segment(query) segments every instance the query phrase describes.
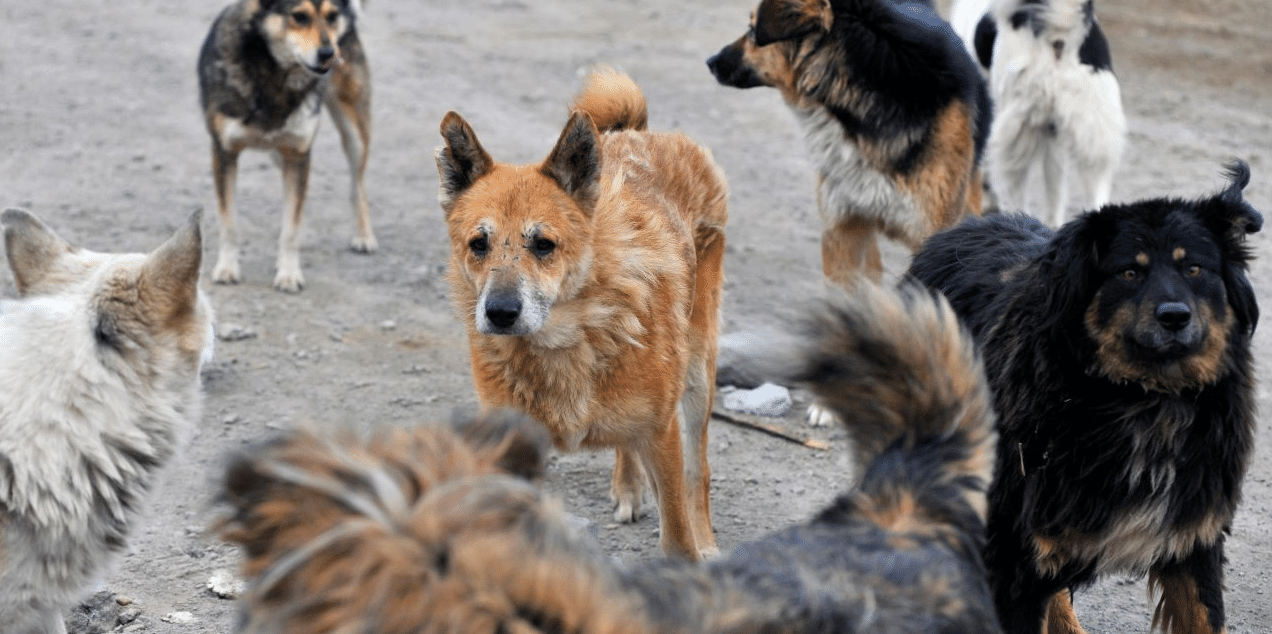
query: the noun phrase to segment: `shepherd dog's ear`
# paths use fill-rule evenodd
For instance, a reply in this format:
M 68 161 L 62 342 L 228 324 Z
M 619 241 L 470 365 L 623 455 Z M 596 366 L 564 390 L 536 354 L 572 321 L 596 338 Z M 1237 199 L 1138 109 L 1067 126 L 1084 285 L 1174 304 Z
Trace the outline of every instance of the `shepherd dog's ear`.
M 763 0 L 757 9 L 753 27 L 756 46 L 763 46 L 776 42 L 795 39 L 816 32 L 828 32 L 833 22 L 833 14 L 828 0 Z

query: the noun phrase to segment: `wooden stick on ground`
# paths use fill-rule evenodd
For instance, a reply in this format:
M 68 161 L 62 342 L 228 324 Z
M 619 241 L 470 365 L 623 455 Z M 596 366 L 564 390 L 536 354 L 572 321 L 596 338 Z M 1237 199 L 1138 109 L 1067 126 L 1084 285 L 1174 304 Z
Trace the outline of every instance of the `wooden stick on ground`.
M 712 417 L 734 425 L 760 432 L 817 450 L 830 450 L 830 445 L 826 442 L 810 438 L 799 438 L 771 425 L 744 420 L 713 410 Z

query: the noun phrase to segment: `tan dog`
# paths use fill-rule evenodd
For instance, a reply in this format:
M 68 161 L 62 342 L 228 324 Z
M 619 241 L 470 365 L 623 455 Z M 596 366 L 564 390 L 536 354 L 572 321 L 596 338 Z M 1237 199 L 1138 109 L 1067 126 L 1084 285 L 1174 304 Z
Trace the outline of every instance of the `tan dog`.
M 924 291 L 891 292 L 864 285 L 872 291 L 822 311 L 799 342 L 783 346 L 793 378 L 806 383 L 840 414 L 854 443 L 855 485 L 810 519 L 740 546 L 726 558 L 697 565 L 676 557 L 646 559 L 621 566 L 566 520 L 558 500 L 536 486 L 549 448 L 541 426 L 503 414 L 460 425 L 377 430 L 370 438 L 297 432 L 234 460 L 225 480 L 223 497 L 231 506 L 220 533 L 243 547 L 250 587 L 244 598 L 243 634 L 549 634 L 680 634 L 747 633 L 1000 634 L 981 556 L 985 538 L 985 489 L 990 478 L 996 437 L 989 391 L 972 342 L 947 304 Z
M 364 181 L 370 138 L 370 79 L 367 63 L 356 29 L 360 0 L 241 0 L 227 7 L 215 21 L 202 47 L 198 64 L 201 103 L 212 142 L 212 167 L 221 228 L 219 254 L 212 276 L 217 283 L 236 283 L 241 280 L 237 228 L 233 203 L 238 155 L 245 149 L 269 150 L 282 169 L 285 199 L 279 240 L 274 288 L 295 293 L 305 286 L 299 256 L 300 230 L 310 168 L 310 150 L 318 128 L 320 110 L 325 104 L 339 131 L 351 174 L 351 196 L 358 229 L 350 245 L 355 251 L 369 253 L 378 248 L 370 223 Z
M 11 209 L 0 215 L 7 257 L 21 298 L 0 305 L 0 629 L 7 634 L 63 634 L 65 613 L 113 553 L 123 549 L 129 528 L 159 468 L 173 455 L 187 428 L 200 418 L 200 369 L 212 347 L 211 309 L 198 290 L 201 243 L 198 213 L 151 255 L 95 253 L 69 245 L 28 212 Z
M 450 280 L 457 311 L 468 327 L 475 385 L 484 408 L 518 407 L 548 426 L 557 447 L 563 450 L 617 447 L 612 489 L 620 522 L 636 520 L 647 473 L 658 498 L 663 548 L 693 558 L 716 552 L 710 513 L 706 438 L 712 404 L 728 186 L 709 152 L 679 133 L 648 133 L 645 97 L 626 75 L 603 71 L 591 73 L 555 148 L 541 164 L 519 166 L 493 162 L 464 118 L 449 112 L 440 126 L 446 145 L 437 152 L 441 200 L 451 241 Z M 688 444 L 682 453 L 682 424 Z
M 817 175 L 817 200 L 823 224 L 822 261 L 825 277 L 838 285 L 852 285 L 863 275 L 878 282 L 883 270 L 878 240 L 886 235 L 916 250 L 931 233 L 954 224 L 968 212 L 981 212 L 980 159 L 990 127 L 991 106 L 984 78 L 952 29 L 929 8 L 916 3 L 901 5 L 890 0 L 762 0 L 752 15 L 750 30 L 708 60 L 709 69 L 721 84 L 739 88 L 769 86 L 778 89 L 800 123 Z

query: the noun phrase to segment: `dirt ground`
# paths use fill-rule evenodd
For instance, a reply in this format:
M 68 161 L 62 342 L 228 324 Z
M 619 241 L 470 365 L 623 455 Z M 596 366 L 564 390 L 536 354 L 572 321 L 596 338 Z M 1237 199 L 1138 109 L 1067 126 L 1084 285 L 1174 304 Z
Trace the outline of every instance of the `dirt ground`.
M 365 426 L 447 419 L 454 408 L 474 405 L 463 330 L 450 312 L 443 272 L 447 249 L 432 158 L 438 123 L 448 109 L 464 113 L 497 160 L 538 161 L 553 145 L 584 66 L 601 61 L 627 69 L 648 93 L 652 128 L 681 130 L 714 150 L 732 184 L 724 326 L 726 333 L 782 325 L 793 305 L 822 293 L 812 173 L 792 118 L 775 91 L 723 89 L 709 75 L 703 60 L 744 29 L 752 0 L 689 3 L 670 0 L 439 0 L 399 3 L 374 0 L 361 25 L 375 84 L 373 141 L 367 184 L 381 252 L 365 257 L 345 248 L 353 230 L 344 162 L 333 127 L 325 121 L 316 146 L 302 255 L 308 288 L 297 296 L 270 289 L 281 202 L 279 173 L 263 154 L 244 155 L 239 182 L 244 284 L 208 287 L 224 337 L 206 374 L 206 413 L 183 457 L 167 469 L 126 553 L 99 585 L 133 601 L 126 632 L 211 634 L 234 631 L 236 602 L 215 597 L 205 586 L 216 571 L 237 569 L 237 553 L 204 532 L 217 513 L 213 493 L 227 456 L 249 444 L 300 424 Z M 198 48 L 218 8 L 214 3 L 48 0 L 0 7 L 6 34 L 0 41 L 0 205 L 30 208 L 68 239 L 96 250 L 150 250 L 194 209 L 203 207 L 208 267 L 215 252 L 215 205 L 194 72 Z M 1272 211 L 1272 5 L 1265 0 L 1105 0 L 1098 9 L 1111 41 L 1132 134 L 1114 190 L 1115 199 L 1207 193 L 1221 187 L 1220 164 L 1235 155 L 1250 161 L 1254 177 L 1246 196 L 1265 213 Z M 822 452 L 717 421 L 710 432 L 716 526 L 723 549 L 806 517 L 848 484 L 843 432 L 806 428 L 799 417 L 807 398 L 797 392 L 794 413 L 770 422 L 792 433 L 830 442 Z M 1232 634 L 1266 631 L 1272 617 L 1272 436 L 1261 424 L 1258 451 L 1228 545 L 1227 607 Z M 608 517 L 608 454 L 558 456 L 549 480 L 570 511 L 588 519 L 603 547 L 624 560 L 657 555 L 656 519 L 616 527 Z M 1079 595 L 1078 612 L 1091 632 L 1147 632 L 1151 611 L 1142 579 L 1109 579 Z M 1266 233 L 1255 236 L 1254 284 L 1266 303 L 1272 284 L 1272 253 Z M 894 247 L 886 252 L 890 274 L 904 269 L 906 253 Z M 1272 344 L 1266 325 L 1255 337 L 1261 366 Z M 1259 383 L 1259 409 L 1272 412 L 1267 378 Z M 0 296 L 14 296 L 7 267 L 0 275 Z

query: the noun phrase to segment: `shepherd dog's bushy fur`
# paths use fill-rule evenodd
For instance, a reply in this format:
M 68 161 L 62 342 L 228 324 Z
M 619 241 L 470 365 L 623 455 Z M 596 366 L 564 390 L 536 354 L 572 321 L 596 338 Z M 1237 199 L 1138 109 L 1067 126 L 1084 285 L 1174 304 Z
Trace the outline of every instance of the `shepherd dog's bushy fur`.
M 883 273 L 879 241 L 884 235 L 916 249 L 934 232 L 951 226 L 968 213 L 980 213 L 982 184 L 979 165 L 989 131 L 992 108 L 984 79 L 958 37 L 927 3 L 886 0 L 762 0 L 753 12 L 748 32 L 710 58 L 707 63 L 719 83 L 738 88 L 769 86 L 779 90 L 804 132 L 807 148 L 817 171 L 817 201 L 823 225 L 822 262 L 825 277 L 838 284 L 851 285 L 864 275 L 878 281 Z
M 707 427 L 713 402 L 727 199 L 726 180 L 708 151 L 682 134 L 648 132 L 646 99 L 630 77 L 606 68 L 590 73 L 555 147 L 541 164 L 520 166 L 494 162 L 460 114 L 448 113 L 440 127 L 446 145 L 436 154 L 441 180 L 440 200 L 451 240 L 449 278 L 457 314 L 467 326 L 477 396 L 486 410 L 514 406 L 547 426 L 558 449 L 617 448 L 612 487 L 618 521 L 636 521 L 647 478 L 657 494 L 663 548 L 693 558 L 717 552 L 710 514 Z
M 1153 199 L 1086 212 L 1054 232 L 1025 215 L 1007 215 L 976 219 L 932 238 L 915 259 L 909 274 L 945 294 L 979 339 L 1001 422 L 996 477 L 990 492 L 987 559 L 999 612 L 1007 632 L 1082 633 L 1072 611 L 1070 592 L 1108 573 L 1148 574 L 1150 586 L 1161 591 L 1153 623 L 1175 634 L 1224 631 L 1222 588 L 1223 542 L 1240 499 L 1241 485 L 1251 455 L 1255 425 L 1251 341 L 1259 312 L 1246 271 L 1251 256 L 1244 237 L 1261 229 L 1262 216 L 1242 199 L 1250 174 L 1244 162 L 1230 167 L 1230 185 L 1219 194 L 1195 200 Z
M 344 434 L 294 433 L 232 462 L 223 493 L 231 508 L 220 529 L 226 538 L 243 546 L 250 587 L 245 598 L 245 632 L 256 634 L 421 633 L 726 633 L 751 632 L 998 633 L 981 557 L 984 540 L 985 489 L 991 475 L 994 435 L 989 393 L 972 343 L 947 305 L 919 289 L 898 294 L 864 285 L 857 294 L 820 312 L 780 366 L 784 375 L 809 385 L 847 424 L 855 443 L 857 485 L 808 522 L 743 545 L 726 558 L 698 565 L 673 557 L 621 566 L 566 522 L 558 502 L 535 486 L 549 442 L 538 425 L 508 414 L 493 416 L 455 428 L 437 425 L 381 432 L 361 441 Z
M 176 234 L 150 255 L 97 253 L 69 245 L 28 212 L 11 209 L 0 215 L 7 257 L 21 298 L 0 303 L 0 629 L 9 634 L 59 634 L 65 632 L 63 615 L 111 556 L 124 547 L 129 529 L 158 470 L 173 455 L 187 428 L 198 420 L 201 402 L 199 371 L 212 347 L 211 309 L 198 290 L 201 250 L 199 216 L 196 212 Z

